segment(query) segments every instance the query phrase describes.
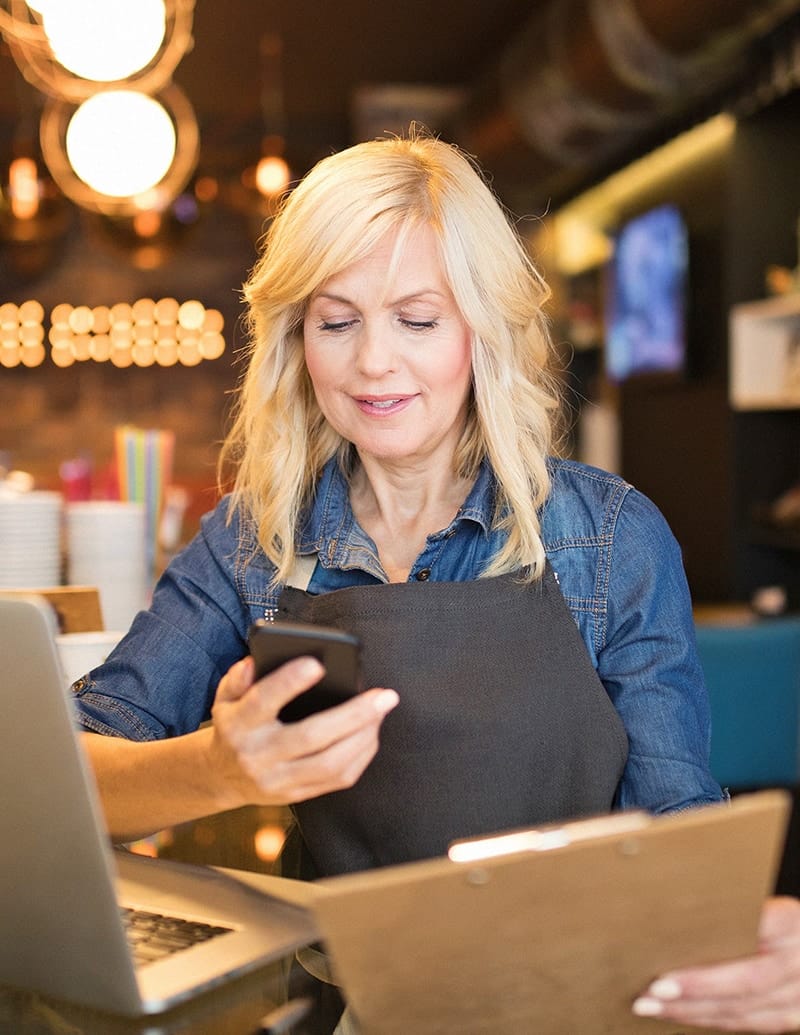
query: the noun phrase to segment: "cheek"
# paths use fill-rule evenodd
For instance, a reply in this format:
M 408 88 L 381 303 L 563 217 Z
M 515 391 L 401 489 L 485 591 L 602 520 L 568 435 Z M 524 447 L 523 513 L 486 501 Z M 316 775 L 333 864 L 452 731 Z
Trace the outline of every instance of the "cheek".
M 443 383 L 448 383 L 454 387 L 458 385 L 470 385 L 472 368 L 470 341 L 466 340 L 450 350 L 447 354 L 442 356 L 438 368 L 438 379 Z
M 305 365 L 315 391 L 318 392 L 325 389 L 335 373 L 335 369 L 330 352 L 318 347 L 312 342 L 307 341 L 304 348 Z

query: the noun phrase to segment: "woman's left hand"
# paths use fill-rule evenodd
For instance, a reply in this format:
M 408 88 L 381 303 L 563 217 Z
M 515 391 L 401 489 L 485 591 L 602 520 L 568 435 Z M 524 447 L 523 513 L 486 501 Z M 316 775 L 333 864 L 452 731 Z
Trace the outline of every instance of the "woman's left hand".
M 755 956 L 722 964 L 673 971 L 657 979 L 633 1004 L 635 1014 L 720 1030 L 775 1035 L 800 1030 L 800 900 L 777 896 L 767 901 L 761 916 L 758 952 Z

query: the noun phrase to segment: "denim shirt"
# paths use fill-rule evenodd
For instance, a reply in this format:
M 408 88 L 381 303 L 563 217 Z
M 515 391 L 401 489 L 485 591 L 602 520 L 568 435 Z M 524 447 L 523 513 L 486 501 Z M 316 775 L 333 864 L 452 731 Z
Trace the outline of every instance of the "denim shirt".
M 725 798 L 709 771 L 710 722 L 707 695 L 696 649 L 691 603 L 678 545 L 656 506 L 619 477 L 572 461 L 551 460 L 552 489 L 540 517 L 546 553 L 593 664 L 623 722 L 629 739 L 629 755 L 615 805 L 664 813 Z M 257 544 L 254 528 L 234 513 L 229 522 L 227 497 L 202 519 L 198 535 L 168 566 L 155 588 L 150 609 L 137 615 L 128 634 L 103 665 L 73 685 L 78 721 L 89 730 L 141 741 L 188 733 L 209 717 L 217 684 L 229 667 L 246 653 L 246 635 L 252 620 L 272 614 L 283 586 L 272 586 L 274 567 Z M 350 506 L 346 481 L 333 460 L 325 468 L 299 536 L 299 553 L 319 555 L 308 590 L 315 593 L 388 581 L 371 538 L 358 526 Z M 410 571 L 409 580 L 464 581 L 478 577 L 506 535 L 492 528 L 496 482 L 486 462 L 463 505 L 449 526 L 430 535 Z

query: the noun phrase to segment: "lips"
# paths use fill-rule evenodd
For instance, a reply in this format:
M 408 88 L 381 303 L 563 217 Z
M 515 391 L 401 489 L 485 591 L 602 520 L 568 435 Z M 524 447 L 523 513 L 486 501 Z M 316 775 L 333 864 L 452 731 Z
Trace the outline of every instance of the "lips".
M 387 396 L 372 396 L 354 397 L 355 402 L 361 412 L 376 416 L 384 416 L 398 413 L 405 409 L 414 400 L 414 395 L 400 396 Z

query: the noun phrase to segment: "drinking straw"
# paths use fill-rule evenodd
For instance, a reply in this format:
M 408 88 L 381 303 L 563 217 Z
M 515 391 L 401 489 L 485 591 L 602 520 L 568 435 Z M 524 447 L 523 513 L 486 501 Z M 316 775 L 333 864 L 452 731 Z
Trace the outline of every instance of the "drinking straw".
M 115 429 L 115 449 L 121 499 L 144 503 L 146 516 L 148 561 L 153 575 L 157 566 L 158 527 L 166 493 L 171 481 L 174 447 L 174 432 L 162 429 L 142 429 L 130 426 L 120 426 Z

